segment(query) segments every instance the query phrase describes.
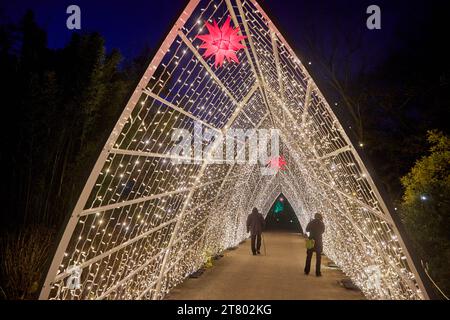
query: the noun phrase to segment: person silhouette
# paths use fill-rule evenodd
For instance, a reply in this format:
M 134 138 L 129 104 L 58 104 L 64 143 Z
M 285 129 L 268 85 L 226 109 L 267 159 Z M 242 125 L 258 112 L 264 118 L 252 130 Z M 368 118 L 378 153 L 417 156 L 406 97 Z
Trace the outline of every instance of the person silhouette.
M 254 207 L 251 214 L 248 216 L 246 224 L 247 228 L 247 232 L 250 232 L 251 236 L 251 248 L 253 255 L 260 254 L 261 241 L 261 237 L 262 231 L 265 225 L 265 220 L 261 213 Z
M 307 253 L 305 267 L 304 272 L 307 276 L 310 271 L 312 256 L 315 251 L 316 255 L 316 276 L 321 277 L 321 256 L 323 248 L 322 235 L 325 230 L 325 226 L 323 222 L 323 218 L 320 213 L 316 213 L 314 219 L 307 224 L 306 231 L 310 233 L 308 238 L 314 240 L 314 247 L 307 249 Z

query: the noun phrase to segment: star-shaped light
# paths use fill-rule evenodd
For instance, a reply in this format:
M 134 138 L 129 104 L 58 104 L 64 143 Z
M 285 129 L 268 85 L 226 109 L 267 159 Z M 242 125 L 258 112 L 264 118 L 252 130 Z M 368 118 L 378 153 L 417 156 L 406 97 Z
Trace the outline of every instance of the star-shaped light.
M 274 157 L 269 160 L 268 164 L 270 168 L 275 170 L 278 171 L 280 170 L 283 171 L 285 170 L 285 165 L 287 164 L 283 156 L 277 156 L 279 157 Z
M 233 61 L 239 63 L 236 53 L 238 50 L 246 48 L 240 41 L 248 37 L 239 35 L 239 27 L 234 28 L 230 26 L 230 16 L 228 16 L 224 24 L 220 28 L 215 20 L 213 21 L 213 25 L 208 22 L 205 24 L 210 34 L 195 36 L 205 42 L 199 47 L 207 50 L 203 53 L 203 57 L 208 58 L 213 55 L 215 56 L 215 67 L 222 66 L 225 57 L 229 62 Z

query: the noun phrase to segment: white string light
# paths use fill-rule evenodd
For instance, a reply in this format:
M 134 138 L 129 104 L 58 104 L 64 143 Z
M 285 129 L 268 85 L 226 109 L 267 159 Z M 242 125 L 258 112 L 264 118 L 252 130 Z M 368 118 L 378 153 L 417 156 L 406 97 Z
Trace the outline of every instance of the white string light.
M 364 167 L 330 107 L 314 84 L 304 67 L 253 1 L 213 1 L 203 0 L 192 11 L 180 30 L 174 30 L 175 34 L 160 63 L 150 67 L 154 72 L 132 109 L 131 115 L 121 120 L 114 130 L 117 135 L 81 209 L 71 217 L 75 224 L 63 245 L 64 253 L 53 258 L 58 270 L 47 278 L 48 293 L 45 299 L 159 299 L 204 263 L 205 251 L 214 254 L 240 243 L 246 237 L 245 220 L 254 205 L 266 213 L 278 195 L 283 192 L 292 205 L 302 226 L 306 225 L 317 211 L 323 213 L 326 226 L 324 250 L 361 289 L 369 299 L 420 299 L 424 297 L 390 216 Z M 286 160 L 286 169 L 274 176 L 262 176 L 259 165 L 237 164 L 173 164 L 168 157 L 172 146 L 171 129 L 186 129 L 192 132 L 195 119 L 217 130 L 232 128 L 278 128 L 281 132 L 281 153 Z M 204 21 L 216 21 L 221 25 L 229 15 L 235 16 L 244 34 L 247 25 L 252 46 L 246 41 L 247 50 L 239 52 L 240 64 L 226 63 L 221 68 L 213 69 L 213 61 L 207 60 L 208 68 L 196 50 L 202 42 L 194 37 L 202 30 Z M 79 290 L 66 287 L 67 269 L 77 265 L 81 271 Z M 365 270 L 374 265 L 380 270 L 381 282 L 378 290 Z M 241 101 L 248 101 L 235 119 L 229 120 Z M 251 92 L 256 83 L 258 90 Z

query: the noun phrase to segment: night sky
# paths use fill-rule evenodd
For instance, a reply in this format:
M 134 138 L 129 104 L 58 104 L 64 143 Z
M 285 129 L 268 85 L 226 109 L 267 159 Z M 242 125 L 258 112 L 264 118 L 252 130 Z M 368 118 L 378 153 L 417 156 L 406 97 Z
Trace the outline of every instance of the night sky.
M 391 50 L 402 43 L 402 37 L 398 30 L 404 30 L 413 33 L 420 29 L 423 17 L 427 15 L 430 9 L 430 1 L 416 1 L 342 0 L 338 1 L 326 0 L 259 0 L 261 4 L 297 52 L 300 58 L 309 60 L 314 57 L 309 57 L 305 48 L 305 34 L 311 34 L 312 30 L 321 39 L 326 43 L 336 30 L 351 37 L 362 35 L 363 45 L 361 53 L 371 66 L 375 66 L 384 59 Z M 156 48 L 181 12 L 187 2 L 182 0 L 167 0 L 163 1 L 147 0 L 112 1 L 100 0 L 21 0 L 0 3 L 0 19 L 12 22 L 18 22 L 27 9 L 32 9 L 39 24 L 47 30 L 49 47 L 56 48 L 64 46 L 68 41 L 72 32 L 66 28 L 66 7 L 74 3 L 81 7 L 82 14 L 82 32 L 96 31 L 103 35 L 106 40 L 107 49 L 118 48 L 126 59 L 130 59 L 142 51 L 145 46 Z M 380 5 L 382 12 L 382 29 L 371 31 L 366 28 L 366 7 L 372 4 Z

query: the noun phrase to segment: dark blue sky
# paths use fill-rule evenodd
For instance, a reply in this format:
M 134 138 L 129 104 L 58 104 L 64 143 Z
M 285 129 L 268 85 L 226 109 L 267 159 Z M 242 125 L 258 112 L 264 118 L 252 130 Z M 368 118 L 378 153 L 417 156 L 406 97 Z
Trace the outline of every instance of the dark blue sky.
M 362 53 L 374 66 L 381 61 L 391 49 L 403 41 L 398 32 L 399 27 L 413 32 L 420 28 L 420 21 L 428 9 L 426 1 L 418 1 L 394 0 L 386 1 L 370 0 L 297 0 L 293 1 L 283 0 L 259 0 L 262 5 L 301 56 L 306 52 L 305 34 L 310 34 L 312 29 L 325 44 L 337 30 L 351 38 L 362 33 L 363 47 Z M 139 53 L 145 45 L 154 48 L 160 43 L 188 1 L 181 0 L 138 0 L 116 1 L 94 0 L 24 0 L 20 1 L 5 1 L 0 4 L 0 16 L 2 20 L 17 22 L 23 15 L 27 9 L 32 9 L 35 13 L 38 23 L 47 30 L 49 46 L 55 48 L 65 46 L 72 32 L 66 28 L 66 7 L 72 4 L 78 4 L 82 11 L 82 32 L 97 31 L 105 37 L 107 48 L 118 48 L 127 59 Z M 382 10 L 382 30 L 370 31 L 365 28 L 366 15 L 366 9 L 369 4 L 378 4 Z M 312 59 L 305 54 L 304 59 Z

